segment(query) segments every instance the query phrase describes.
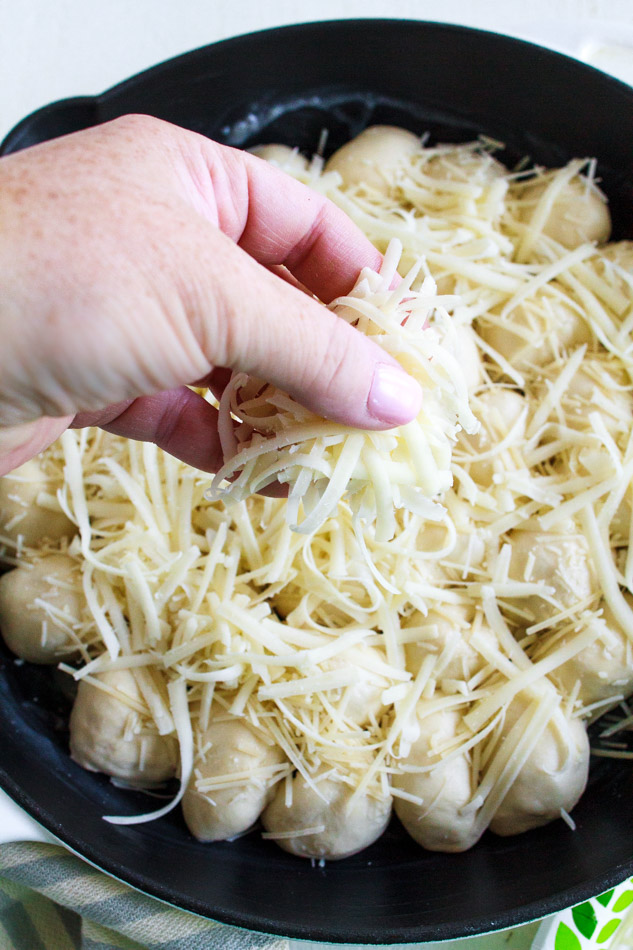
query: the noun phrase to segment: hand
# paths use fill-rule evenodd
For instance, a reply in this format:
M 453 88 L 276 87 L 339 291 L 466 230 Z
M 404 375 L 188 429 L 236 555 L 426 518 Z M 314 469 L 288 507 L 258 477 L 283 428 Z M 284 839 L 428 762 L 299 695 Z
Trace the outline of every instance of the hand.
M 379 267 L 380 255 L 340 209 L 258 158 L 147 116 L 130 116 L 0 159 L 0 475 L 11 470 L 53 442 L 69 426 L 98 425 L 120 435 L 152 442 L 198 468 L 214 472 L 222 462 L 215 409 L 185 385 L 200 381 L 219 389 L 233 368 L 268 380 L 320 415 L 358 427 L 381 429 L 409 421 L 418 411 L 421 395 L 418 385 L 386 353 L 291 282 L 298 282 L 326 303 L 350 290 L 362 266 Z

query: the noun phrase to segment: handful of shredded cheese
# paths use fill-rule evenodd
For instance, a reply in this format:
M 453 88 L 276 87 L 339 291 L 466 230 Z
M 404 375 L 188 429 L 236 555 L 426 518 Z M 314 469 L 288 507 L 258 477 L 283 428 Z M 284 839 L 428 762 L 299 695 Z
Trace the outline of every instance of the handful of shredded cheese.
M 456 355 L 455 334 L 449 311 L 456 298 L 437 297 L 434 279 L 427 275 L 417 290 L 411 289 L 424 263 L 419 260 L 396 289 L 390 289 L 401 255 L 402 245 L 395 239 L 389 245 L 380 274 L 364 269 L 351 293 L 331 304 L 335 313 L 372 338 L 403 365 L 422 387 L 426 397 L 418 417 L 407 425 L 384 432 L 365 432 L 321 419 L 272 386 L 235 373 L 220 400 L 220 427 L 225 463 L 213 480 L 209 498 L 230 503 L 242 500 L 277 481 L 290 485 L 285 517 L 294 530 L 307 534 L 319 528 L 335 511 L 345 497 L 357 518 L 375 524 L 377 541 L 391 540 L 396 530 L 395 510 L 402 509 L 439 521 L 445 512 L 434 500 L 452 485 L 451 452 L 460 429 L 473 434 L 479 426 L 468 406 L 468 392 Z M 232 419 L 238 419 L 242 424 L 234 430 Z

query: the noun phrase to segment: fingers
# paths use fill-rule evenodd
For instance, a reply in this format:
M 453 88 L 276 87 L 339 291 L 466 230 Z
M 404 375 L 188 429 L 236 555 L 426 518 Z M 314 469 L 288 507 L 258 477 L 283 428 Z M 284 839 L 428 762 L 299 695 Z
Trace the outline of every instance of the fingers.
M 418 413 L 421 401 L 420 387 L 379 347 L 299 290 L 306 289 L 327 302 L 350 291 L 363 267 L 379 268 L 383 258 L 359 229 L 336 205 L 267 163 L 247 153 L 211 145 L 208 153 L 219 222 L 224 231 L 250 258 L 234 259 L 240 272 L 232 283 L 226 270 L 219 291 L 228 289 L 233 298 L 224 293 L 221 322 L 229 332 L 224 353 L 216 353 L 213 361 L 258 376 L 289 392 L 295 399 L 318 414 L 354 426 L 378 429 L 406 423 Z M 253 263 L 253 259 L 268 269 L 268 273 Z M 223 168 L 218 170 L 218 154 Z
M 353 426 L 380 429 L 407 422 L 417 413 L 422 398 L 418 385 L 376 344 L 330 312 L 309 293 L 327 301 L 350 290 L 363 266 L 379 267 L 381 256 L 348 218 L 328 201 L 266 163 L 155 119 L 116 122 L 10 156 L 2 162 L 3 228 L 0 234 L 0 269 L 7 276 L 0 305 L 0 424 L 13 427 L 44 417 L 71 416 L 81 410 L 98 410 L 88 418 L 119 434 L 152 441 L 198 468 L 214 470 L 221 460 L 214 409 L 182 385 L 205 376 L 216 393 L 226 379 L 220 368 L 239 370 L 270 381 L 316 413 Z M 20 438 L 37 450 L 48 444 L 51 420 Z M 19 438 L 5 453 L 14 466 L 24 460 Z M 87 414 L 82 411 L 74 424 L 86 424 Z M 54 420 L 58 435 L 66 423 Z
M 79 413 L 73 421 L 73 428 L 96 425 L 111 433 L 133 439 L 152 442 L 175 457 L 200 470 L 211 472 L 217 471 L 223 460 L 217 428 L 217 411 L 198 394 L 185 387 L 175 389 L 112 406 L 102 411 Z
M 270 273 L 240 249 L 233 247 L 223 258 L 223 279 L 215 283 L 214 297 L 217 311 L 210 326 L 208 301 L 204 298 L 204 286 L 200 286 L 194 298 L 197 311 L 193 318 L 200 334 L 203 350 L 219 364 L 265 379 L 291 394 L 297 401 L 318 414 L 351 426 L 374 429 L 383 429 L 409 422 L 419 411 L 422 395 L 417 382 L 400 368 L 398 363 L 375 343 L 309 296 Z
M 239 237 L 235 236 L 242 248 L 260 263 L 267 265 L 285 265 L 295 278 L 326 303 L 350 291 L 363 267 L 379 268 L 383 257 L 348 216 L 327 199 L 263 160 L 245 152 L 223 148 L 222 157 L 229 167 L 230 199 L 239 204 L 239 184 L 246 178 L 248 209 Z M 222 219 L 221 200 L 227 194 L 219 188 L 220 214 Z

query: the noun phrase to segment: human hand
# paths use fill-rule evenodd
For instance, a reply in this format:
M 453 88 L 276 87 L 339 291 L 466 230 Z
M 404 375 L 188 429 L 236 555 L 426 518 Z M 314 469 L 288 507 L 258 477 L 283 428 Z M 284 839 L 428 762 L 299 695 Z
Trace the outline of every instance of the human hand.
M 320 415 L 361 428 L 382 429 L 409 421 L 418 412 L 421 396 L 418 384 L 384 351 L 273 270 L 280 266 L 325 303 L 350 290 L 362 266 L 379 267 L 380 255 L 340 209 L 260 159 L 153 118 L 130 116 L 0 159 L 0 435 L 0 475 L 21 464 L 55 440 L 69 426 L 99 425 L 116 434 L 152 442 L 198 468 L 214 472 L 222 464 L 216 410 L 186 385 L 199 381 L 218 390 L 228 378 L 227 370 L 240 370 L 271 382 Z

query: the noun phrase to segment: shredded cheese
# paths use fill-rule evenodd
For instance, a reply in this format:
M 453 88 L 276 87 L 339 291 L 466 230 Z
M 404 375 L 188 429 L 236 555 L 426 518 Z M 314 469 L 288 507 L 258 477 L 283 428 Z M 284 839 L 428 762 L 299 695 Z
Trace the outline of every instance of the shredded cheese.
M 289 484 L 288 521 L 293 529 L 307 535 L 322 526 L 343 498 L 375 526 L 377 540 L 389 540 L 396 532 L 394 508 L 433 513 L 432 500 L 451 485 L 450 460 L 452 446 L 461 427 L 472 433 L 479 427 L 468 406 L 468 395 L 456 357 L 450 352 L 453 345 L 449 308 L 453 308 L 453 298 L 437 297 L 434 280 L 427 278 L 416 291 L 411 287 L 421 267 L 418 261 L 396 290 L 389 289 L 402 248 L 398 241 L 391 242 L 380 275 L 365 269 L 350 294 L 333 302 L 334 312 L 369 336 L 404 365 L 429 395 L 416 420 L 386 432 L 362 432 L 321 420 L 275 388 L 236 373 L 223 393 L 219 408 L 225 463 L 212 481 L 210 500 L 241 501 L 275 481 Z M 233 432 L 231 418 L 242 423 Z
M 621 684 L 596 701 L 584 699 L 579 678 L 562 698 L 555 672 L 593 648 L 605 627 L 605 605 L 629 643 L 627 669 L 633 668 L 633 544 L 633 354 L 633 276 L 586 239 L 570 250 L 546 235 L 544 225 L 569 182 L 595 189 L 582 159 L 557 172 L 504 170 L 492 157 L 490 142 L 419 148 L 380 192 L 361 184 L 348 186 L 319 159 L 293 173 L 345 209 L 386 257 L 380 274 L 363 271 L 352 293 L 332 304 L 335 312 L 371 337 L 421 381 L 426 393 L 420 416 L 410 424 L 387 432 L 360 432 L 318 418 L 272 386 L 236 373 L 219 401 L 219 430 L 225 462 L 208 493 L 207 478 L 151 446 L 134 444 L 97 430 L 67 432 L 40 458 L 46 480 L 37 504 L 64 512 L 79 529 L 75 539 L 30 548 L 15 534 L 24 518 L 18 479 L 9 488 L 19 511 L 0 524 L 0 557 L 22 569 L 61 549 L 79 566 L 76 590 L 84 607 L 76 617 L 60 611 L 44 591 L 34 604 L 46 612 L 41 644 L 47 645 L 55 622 L 81 647 L 77 662 L 61 668 L 120 700 L 98 674 L 123 669 L 133 670 L 140 697 L 123 699 L 151 735 L 176 736 L 180 750 L 180 789 L 169 805 L 145 815 L 107 820 L 129 823 L 159 817 L 178 804 L 191 781 L 202 792 L 243 788 L 248 782 L 283 783 L 286 805 L 292 807 L 292 776 L 296 771 L 318 797 L 323 776 L 333 776 L 360 795 L 393 796 L 431 815 L 435 802 L 390 786 L 393 776 L 449 766 L 465 755 L 475 789 L 469 808 L 483 832 L 543 735 L 562 716 L 590 719 L 623 699 Z M 284 755 L 280 765 L 201 778 L 193 768 L 204 755 L 206 729 L 217 712 L 251 725 Z M 449 710 L 460 717 L 456 735 L 436 740 L 430 764 L 411 765 L 410 754 L 430 717 Z M 609 728 L 596 754 L 631 758 L 613 737 L 631 724 L 631 713 Z M 519 534 L 548 538 L 528 552 L 520 572 L 513 560 Z M 262 498 L 256 491 L 276 480 L 288 484 L 288 500 Z M 520 698 L 525 710 L 501 743 L 506 710 Z M 552 550 L 571 551 L 544 572 L 542 559 Z M 520 411 L 506 416 L 500 394 L 510 391 Z M 268 838 L 322 834 L 322 824 Z M 539 199 L 525 199 L 526 185 L 543 179 Z M 465 355 L 463 331 L 474 330 L 474 356 Z M 591 578 L 587 589 L 576 586 L 580 563 Z M 555 546 L 578 535 L 587 543 L 581 548 Z M 398 265 L 405 277 L 395 291 L 391 285 Z M 450 609 L 464 612 L 451 625 Z M 436 618 L 448 617 L 448 633 Z

